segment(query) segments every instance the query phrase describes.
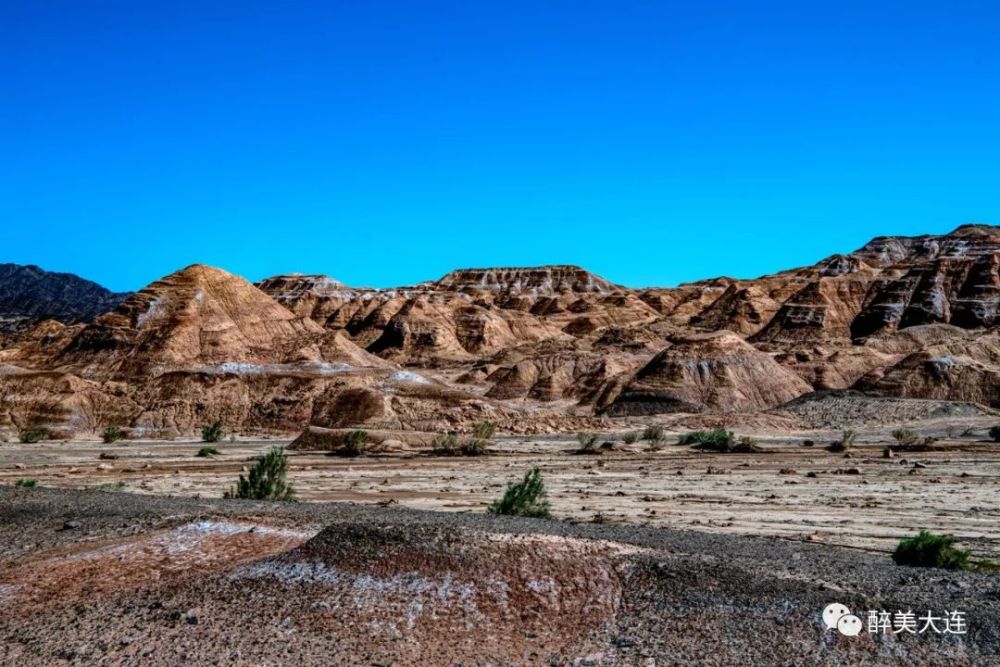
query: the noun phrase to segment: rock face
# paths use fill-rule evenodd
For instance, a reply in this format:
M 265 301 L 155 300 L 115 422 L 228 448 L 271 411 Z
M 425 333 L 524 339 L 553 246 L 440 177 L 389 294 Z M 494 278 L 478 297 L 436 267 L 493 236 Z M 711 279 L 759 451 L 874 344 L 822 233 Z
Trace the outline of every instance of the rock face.
M 988 327 L 996 323 L 1000 296 L 1000 231 L 997 227 L 963 226 L 951 234 L 942 236 L 925 236 L 906 239 L 875 239 L 855 254 L 884 264 L 884 272 L 889 278 L 868 303 L 852 324 L 851 331 L 854 337 L 863 337 L 885 330 L 934 323 L 951 323 L 964 328 Z
M 127 297 L 128 293 L 113 293 L 98 284 L 68 273 L 53 273 L 32 265 L 9 264 L 0 264 L 0 336 L 20 333 L 44 320 L 51 319 L 67 324 L 86 322 L 114 308 Z
M 294 274 L 269 278 L 254 285 L 218 269 L 196 264 L 157 281 L 103 312 L 106 294 L 97 298 L 91 321 L 37 322 L 0 350 L 0 428 L 40 423 L 90 430 L 111 424 L 149 430 L 193 431 L 208 420 L 223 418 L 231 429 L 299 431 L 307 426 L 421 431 L 462 430 L 485 418 L 514 433 L 602 427 L 606 418 L 674 412 L 750 412 L 766 410 L 815 390 L 856 390 L 887 396 L 969 401 L 999 408 L 997 312 L 1000 308 L 1000 228 L 967 225 L 943 236 L 879 237 L 853 253 L 833 255 L 816 264 L 750 280 L 719 278 L 668 288 L 628 289 L 574 266 L 456 270 L 435 281 L 391 289 L 352 288 L 326 276 Z M 41 314 L 42 304 L 21 309 Z

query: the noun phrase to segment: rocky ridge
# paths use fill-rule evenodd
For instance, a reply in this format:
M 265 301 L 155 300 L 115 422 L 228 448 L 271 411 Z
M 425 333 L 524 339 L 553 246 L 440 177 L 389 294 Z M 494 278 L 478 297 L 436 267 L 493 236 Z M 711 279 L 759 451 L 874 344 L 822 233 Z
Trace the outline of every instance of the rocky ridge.
M 208 419 L 223 418 L 233 429 L 297 431 L 309 426 L 418 430 L 465 429 L 486 418 L 511 431 L 566 430 L 623 416 L 671 413 L 749 413 L 772 409 L 814 390 L 856 389 L 882 396 L 967 401 L 999 408 L 1000 351 L 995 320 L 1000 301 L 1000 227 L 964 226 L 941 236 L 879 237 L 852 253 L 831 256 L 816 264 L 750 280 L 720 278 L 668 288 L 635 289 L 619 286 L 575 266 L 457 270 L 435 281 L 393 289 L 352 288 L 325 276 L 290 274 L 253 284 L 220 270 L 196 264 L 153 283 L 87 324 L 42 322 L 0 351 L 0 428 L 19 429 L 35 423 L 89 430 L 111 424 L 188 433 Z

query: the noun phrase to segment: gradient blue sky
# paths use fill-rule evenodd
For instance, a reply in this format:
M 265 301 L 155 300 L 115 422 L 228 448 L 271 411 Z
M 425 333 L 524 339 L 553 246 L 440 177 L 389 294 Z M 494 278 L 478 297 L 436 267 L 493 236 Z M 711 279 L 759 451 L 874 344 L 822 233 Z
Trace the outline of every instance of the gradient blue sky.
M 255 279 L 280 272 L 322 272 L 352 284 L 384 286 L 418 282 L 463 266 L 575 263 L 628 285 L 665 285 L 722 274 L 747 278 L 853 249 L 875 235 L 947 232 L 965 221 L 1000 223 L 1000 5 L 996 2 L 671 2 L 506 0 L 493 2 L 68 1 L 7 0 L 0 5 L 0 217 L 3 227 L 0 259 L 75 272 L 116 289 L 133 289 L 189 263 L 207 262 Z

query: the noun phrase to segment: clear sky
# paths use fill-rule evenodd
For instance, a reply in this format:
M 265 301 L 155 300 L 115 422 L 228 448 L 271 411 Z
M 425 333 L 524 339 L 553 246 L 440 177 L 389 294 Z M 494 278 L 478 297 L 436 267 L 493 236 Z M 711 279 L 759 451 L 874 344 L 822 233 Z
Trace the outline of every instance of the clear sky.
M 325 273 L 351 284 L 383 286 L 414 283 L 462 266 L 576 263 L 627 285 L 665 285 L 723 274 L 747 278 L 854 249 L 875 235 L 947 232 L 965 222 L 1000 223 L 1000 4 L 995 1 L 781 2 L 511 0 L 298 2 L 199 0 L 5 0 L 0 6 L 0 259 L 82 274 L 116 290 L 133 289 L 192 262 L 213 264 L 254 279 L 281 272 Z

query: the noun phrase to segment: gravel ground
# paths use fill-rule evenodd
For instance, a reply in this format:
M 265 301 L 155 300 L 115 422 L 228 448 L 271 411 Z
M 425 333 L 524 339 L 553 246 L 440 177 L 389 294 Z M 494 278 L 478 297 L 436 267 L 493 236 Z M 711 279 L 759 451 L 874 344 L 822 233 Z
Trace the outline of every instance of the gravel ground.
M 0 488 L 0 664 L 9 665 L 448 665 L 583 664 L 596 665 L 1000 665 L 1000 585 L 995 574 L 921 570 L 895 566 L 888 557 L 858 550 L 773 539 L 644 528 L 501 518 L 475 513 L 442 513 L 335 503 L 261 503 L 62 490 Z M 849 638 L 824 627 L 820 612 L 831 602 L 842 603 L 866 619 L 868 610 L 965 613 L 968 634 L 867 634 Z

